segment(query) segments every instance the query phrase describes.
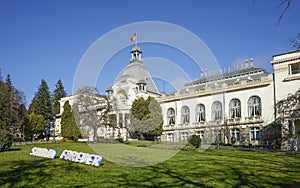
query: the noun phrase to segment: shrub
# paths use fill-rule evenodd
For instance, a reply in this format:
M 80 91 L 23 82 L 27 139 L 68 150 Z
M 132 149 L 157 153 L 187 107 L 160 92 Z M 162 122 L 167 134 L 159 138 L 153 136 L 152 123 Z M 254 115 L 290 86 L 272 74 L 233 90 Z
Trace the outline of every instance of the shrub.
M 0 129 L 0 152 L 3 151 L 8 150 L 12 145 L 12 135 L 7 131 Z
M 114 140 L 121 143 L 125 143 L 124 142 L 122 138 L 118 138 Z
M 199 148 L 201 143 L 201 140 L 199 136 L 193 135 L 190 137 L 189 136 L 188 142 L 196 148 Z

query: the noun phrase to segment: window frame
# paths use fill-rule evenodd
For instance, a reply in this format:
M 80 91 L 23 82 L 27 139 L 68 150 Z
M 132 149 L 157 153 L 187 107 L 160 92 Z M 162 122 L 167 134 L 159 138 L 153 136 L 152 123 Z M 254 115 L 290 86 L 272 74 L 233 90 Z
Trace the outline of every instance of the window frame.
M 167 119 L 168 125 L 175 125 L 176 121 L 175 120 L 175 116 L 176 118 L 175 112 L 174 108 L 170 107 L 172 108 L 168 108 L 167 113 Z M 173 114 L 168 112 L 174 112 Z
M 188 106 L 182 106 L 181 111 L 181 123 L 184 124 L 189 124 L 190 120 L 190 110 Z M 186 110 L 186 111 L 184 110 L 185 108 Z
M 257 96 L 254 96 L 250 97 L 247 103 L 248 111 L 248 117 L 258 117 L 262 116 L 262 107 L 261 109 L 262 105 L 261 98 Z M 258 103 L 257 101 L 258 98 Z
M 231 119 L 240 118 L 241 118 L 241 101 L 239 99 L 235 98 L 231 100 L 229 104 L 229 116 Z
M 205 112 L 205 105 L 204 105 L 200 103 L 201 104 L 197 104 L 195 110 L 196 123 L 204 122 L 206 121 Z
M 259 127 L 254 127 L 250 128 L 250 140 L 253 141 L 257 141 L 261 140 L 261 131 Z
M 213 121 L 222 120 L 223 115 L 222 112 L 223 114 L 222 103 L 220 101 L 216 101 L 214 102 L 213 102 L 211 107 L 212 119 Z M 219 107 L 221 108 L 218 108 Z

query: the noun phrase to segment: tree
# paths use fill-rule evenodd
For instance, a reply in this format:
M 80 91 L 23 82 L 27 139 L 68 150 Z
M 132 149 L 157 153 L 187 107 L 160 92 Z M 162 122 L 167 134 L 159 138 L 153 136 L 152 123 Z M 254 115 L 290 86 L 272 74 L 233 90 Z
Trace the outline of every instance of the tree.
M 43 79 L 42 78 L 41 84 L 38 89 L 29 107 L 29 113 L 34 113 L 40 115 L 42 115 L 46 121 L 51 121 L 52 117 L 53 117 L 51 99 L 49 89 L 49 88 L 45 80 Z
M 60 102 L 58 102 L 62 99 L 60 98 L 66 97 L 67 94 L 65 90 L 61 80 L 59 79 L 56 84 L 55 87 L 54 92 L 53 90 L 52 100 L 53 110 L 53 114 L 55 115 L 60 113 Z
M 0 152 L 8 150 L 10 148 L 12 144 L 12 136 L 8 131 L 0 129 Z
M 0 129 L 6 130 L 5 129 L 11 124 L 10 113 L 10 108 L 9 95 L 9 91 L 7 86 L 1 79 L 0 81 L 0 115 Z
M 299 50 L 300 48 L 300 33 L 296 36 L 298 37 L 292 38 L 291 38 L 289 42 L 290 42 L 291 47 L 296 49 Z
M 24 115 L 21 111 L 22 109 L 22 105 L 25 106 L 25 97 L 22 91 L 18 90 L 13 86 L 10 75 L 7 75 L 6 81 L 4 83 L 1 78 L 0 81 L 0 113 L 0 128 L 2 129 L 6 129 L 10 127 L 8 126 L 21 126 L 21 125 L 23 121 Z
M 64 138 L 67 138 L 73 140 L 77 140 L 80 135 L 80 133 L 75 121 L 73 112 L 72 111 L 71 107 L 69 103 L 69 101 L 66 101 L 64 105 L 64 110 L 62 114 L 61 121 L 61 133 Z
M 21 126 L 20 123 L 22 121 L 23 117 L 20 117 L 19 110 L 20 112 L 20 107 L 23 102 L 23 93 L 14 88 L 13 84 L 12 83 L 10 75 L 8 74 L 5 82 L 7 86 L 8 91 L 9 105 L 9 114 L 8 118 L 10 119 L 10 125 L 17 125 Z
M 141 139 L 145 138 L 148 140 L 154 140 L 156 136 L 160 135 L 163 131 L 162 127 L 163 121 L 162 111 L 160 106 L 158 102 L 152 97 L 149 96 L 146 101 L 142 98 L 137 99 L 133 102 L 131 110 L 130 119 L 129 131 L 130 133 L 133 137 L 137 136 L 141 138 Z
M 107 102 L 106 97 L 98 94 L 96 88 L 92 87 L 84 87 L 80 89 L 75 93 L 75 102 L 73 105 L 73 109 L 75 117 L 76 122 L 80 129 L 84 133 L 85 137 L 89 132 L 91 129 L 93 133 L 93 140 L 96 141 L 98 140 L 98 136 L 97 132 L 99 128 L 100 128 L 104 129 L 106 125 L 103 119 L 104 118 L 103 114 L 107 107 Z
M 39 114 L 35 114 L 33 111 L 28 117 L 28 121 L 25 126 L 25 133 L 31 137 L 32 139 L 33 140 L 35 136 L 39 137 L 42 136 L 46 127 L 46 121 L 43 116 Z
M 290 118 L 295 119 L 300 119 L 300 90 L 299 90 L 293 94 L 288 95 L 286 98 L 281 100 L 277 102 L 276 106 L 276 110 L 277 112 L 280 116 L 280 118 L 285 119 L 285 118 L 288 119 Z

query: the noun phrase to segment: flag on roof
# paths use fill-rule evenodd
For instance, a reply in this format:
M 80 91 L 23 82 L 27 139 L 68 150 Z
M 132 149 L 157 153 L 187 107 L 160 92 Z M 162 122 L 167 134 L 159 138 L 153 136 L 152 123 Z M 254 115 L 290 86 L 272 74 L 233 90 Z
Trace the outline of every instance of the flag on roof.
M 132 41 L 132 42 L 136 40 L 136 32 L 131 38 L 130 40 Z

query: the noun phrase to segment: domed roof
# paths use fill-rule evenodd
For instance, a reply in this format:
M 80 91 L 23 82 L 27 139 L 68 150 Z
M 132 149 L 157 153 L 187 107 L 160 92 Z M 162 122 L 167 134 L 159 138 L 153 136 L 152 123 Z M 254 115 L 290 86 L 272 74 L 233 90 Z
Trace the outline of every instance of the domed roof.
M 134 52 L 139 51 L 137 52 L 142 53 L 141 49 L 136 45 L 132 48 L 131 53 Z

